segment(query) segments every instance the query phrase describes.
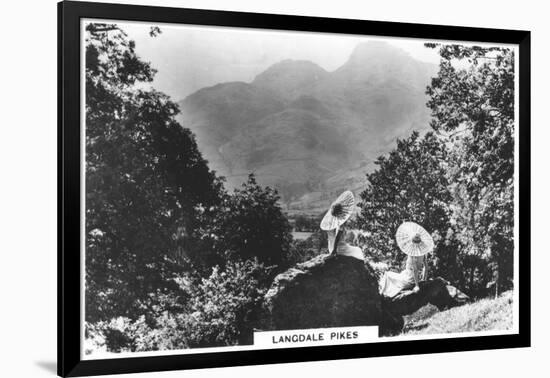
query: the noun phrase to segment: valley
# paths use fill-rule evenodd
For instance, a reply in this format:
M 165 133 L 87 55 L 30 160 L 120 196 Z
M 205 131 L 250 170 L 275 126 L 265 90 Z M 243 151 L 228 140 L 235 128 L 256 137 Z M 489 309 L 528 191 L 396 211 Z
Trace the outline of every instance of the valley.
M 397 138 L 408 136 L 414 130 L 426 130 L 429 126 L 429 112 L 425 105 L 426 101 L 425 89 L 437 71 L 436 65 L 416 60 L 404 51 L 387 43 L 370 41 L 358 45 L 345 64 L 330 73 L 311 61 L 285 60 L 269 67 L 251 82 L 228 82 L 201 89 L 179 102 L 181 110 L 179 121 L 194 132 L 200 149 L 212 169 L 226 178 L 228 188 L 239 187 L 250 173 L 254 173 L 261 184 L 275 187 L 281 195 L 281 204 L 289 215 L 297 214 L 318 215 L 342 191 L 348 189 L 359 195 L 366 185 L 365 174 L 374 170 L 376 158 L 392 149 Z

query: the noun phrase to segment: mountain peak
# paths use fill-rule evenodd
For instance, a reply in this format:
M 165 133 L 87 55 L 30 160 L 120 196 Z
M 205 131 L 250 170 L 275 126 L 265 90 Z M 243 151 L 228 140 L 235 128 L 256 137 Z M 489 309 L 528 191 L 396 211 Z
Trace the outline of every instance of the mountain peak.
M 395 138 L 405 136 L 413 129 L 423 130 L 428 127 L 429 117 L 425 89 L 437 67 L 417 60 L 406 52 L 392 44 L 377 41 L 359 44 L 354 50 L 346 64 L 336 71 L 328 72 L 315 63 L 305 60 L 283 60 L 269 67 L 255 78 L 252 83 L 225 83 L 196 92 L 181 103 L 183 121 L 197 136 L 197 143 L 213 169 L 227 178 L 229 185 L 237 188 L 250 171 L 254 171 L 260 183 L 279 189 L 289 211 L 307 211 L 312 214 L 320 212 L 326 205 L 326 199 L 347 188 L 359 188 L 363 183 L 365 170 L 373 168 L 371 162 L 379 155 L 388 151 Z
M 364 63 L 370 61 L 384 62 L 386 63 L 391 62 L 394 58 L 400 61 L 404 59 L 412 59 L 409 53 L 408 53 L 402 49 L 384 41 L 367 41 L 369 42 L 364 42 L 357 45 L 352 52 L 346 64 Z
M 291 70 L 308 71 L 316 73 L 326 73 L 325 70 L 315 63 L 308 60 L 301 60 L 285 59 L 268 67 L 267 69 L 256 77 L 257 78 L 269 73 Z
M 262 88 L 268 89 L 281 96 L 292 99 L 298 97 L 305 89 L 309 88 L 325 78 L 328 72 L 315 63 L 305 60 L 295 60 L 287 59 L 272 65 L 263 72 L 256 76 L 252 84 Z
M 369 41 L 358 44 L 351 54 L 347 62 L 337 69 L 334 73 L 338 80 L 344 81 L 348 85 L 353 84 L 362 85 L 366 83 L 370 85 L 374 85 L 378 84 L 383 85 L 389 81 L 407 83 L 413 83 L 415 87 L 423 88 L 429 83 L 429 79 L 436 71 L 437 66 L 430 63 L 426 63 L 416 59 L 409 53 L 403 49 L 390 43 L 382 41 Z

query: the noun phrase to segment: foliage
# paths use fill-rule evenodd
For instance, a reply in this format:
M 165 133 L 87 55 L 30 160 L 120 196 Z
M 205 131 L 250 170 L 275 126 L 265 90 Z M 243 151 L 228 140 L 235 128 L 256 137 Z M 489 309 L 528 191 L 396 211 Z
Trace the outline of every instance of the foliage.
M 190 347 L 219 346 L 237 344 L 239 339 L 248 336 L 242 334 L 249 326 L 249 321 L 260 304 L 272 278 L 269 274 L 270 269 L 254 261 L 249 260 L 244 262 L 238 262 L 229 261 L 223 270 L 218 267 L 214 267 L 210 276 L 202 279 L 196 288 L 192 290 L 193 295 L 188 313 L 177 319 L 176 324 L 183 329 L 186 336 L 185 343 Z
M 142 346 L 148 343 L 151 337 L 152 330 L 146 322 L 143 315 L 134 321 L 127 317 L 120 317 L 114 318 L 108 321 L 100 321 L 96 323 L 86 323 L 86 332 L 85 353 L 88 354 L 102 352 L 133 352 L 141 349 Z
M 110 321 L 87 325 L 87 339 L 93 351 L 101 350 L 110 352 L 131 351 L 144 351 L 234 345 L 238 343 L 249 342 L 252 331 L 250 326 L 271 280 L 270 269 L 252 260 L 246 261 L 228 261 L 224 268 L 215 266 L 207 278 L 200 278 L 185 287 L 191 299 L 187 304 L 185 310 L 181 312 L 164 311 L 157 316 L 153 324 L 148 324 L 142 316 L 135 321 L 120 317 Z
M 205 228 L 202 232 L 204 236 L 203 255 L 202 259 L 221 264 L 228 259 L 252 259 L 257 258 L 261 263 L 280 265 L 286 263 L 292 238 L 290 225 L 278 203 L 279 197 L 276 190 L 258 185 L 252 173 L 240 189 L 235 189 L 234 193 L 224 195 L 221 205 L 210 212 L 202 213 Z
M 441 56 L 440 70 L 427 89 L 429 99 L 428 106 L 432 112 L 431 131 L 422 138 L 415 132 L 407 139 L 398 141 L 397 146 L 389 155 L 380 157 L 377 162 L 377 170 L 367 175 L 368 186 L 362 194 L 361 212 L 356 225 L 368 232 L 365 244 L 366 253 L 375 261 L 389 262 L 392 269 L 399 269 L 404 256 L 398 252 L 394 237 L 397 226 L 404 221 L 415 221 L 431 232 L 436 244 L 431 273 L 444 276 L 474 296 L 486 294 L 488 288 L 494 287 L 497 292 L 511 288 L 513 276 L 513 185 L 514 163 L 513 159 L 514 93 L 514 52 L 508 49 L 427 44 L 431 48 L 438 48 Z
M 394 269 L 399 269 L 405 256 L 399 250 L 395 241 L 395 233 L 399 225 L 406 221 L 413 221 L 423 225 L 435 236 L 436 246 L 432 263 L 436 274 L 440 273 L 449 276 L 450 267 L 456 265 L 447 238 L 450 228 L 450 210 L 448 205 L 451 199 L 451 194 L 448 189 L 449 184 L 446 178 L 446 160 L 448 152 L 446 147 L 434 133 L 428 133 L 422 137 L 415 131 L 409 138 L 397 141 L 397 147 L 387 156 L 381 156 L 376 162 L 378 169 L 367 175 L 368 186 L 360 195 L 362 200 L 359 204 L 361 211 L 355 222 L 355 227 L 366 231 L 364 245 L 365 253 L 373 260 L 387 262 Z
M 281 209 L 278 191 L 258 185 L 254 176 L 232 193 L 225 191 L 223 178 L 217 177 L 199 152 L 194 135 L 173 119 L 180 109 L 167 96 L 145 86 L 154 79 L 155 70 L 136 55 L 134 43 L 116 25 L 95 23 L 86 25 L 86 328 L 87 350 L 136 351 L 231 345 L 250 342 L 251 326 L 274 273 L 325 251 L 327 234 L 318 230 L 319 219 L 296 217 L 296 229 L 315 231 L 308 240 L 292 242 L 290 223 Z M 404 256 L 399 252 L 393 235 L 403 221 L 416 221 L 430 231 L 436 243 L 430 275 L 441 275 L 471 293 L 495 284 L 500 291 L 512 287 L 513 225 L 513 195 L 514 55 L 509 49 L 430 44 L 441 54 L 440 71 L 427 90 L 432 115 L 431 132 L 398 140 L 395 150 L 377 160 L 378 169 L 367 175 L 368 186 L 361 194 L 361 213 L 349 226 L 361 229 L 361 244 L 379 273 L 388 268 L 399 269 Z M 285 187 L 287 206 L 299 188 Z M 150 29 L 151 38 L 162 33 L 157 26 Z
M 489 265 L 497 291 L 511 288 L 513 275 L 513 237 L 514 111 L 514 50 L 503 48 L 466 47 L 454 45 L 430 46 L 439 48 L 441 59 L 439 75 L 432 82 L 426 93 L 430 96 L 428 104 L 432 111 L 433 120 L 430 125 L 453 146 L 449 178 L 454 204 L 453 219 L 467 254 L 463 257 L 470 260 L 475 259 Z M 478 274 L 485 267 L 479 263 L 479 269 L 472 271 L 472 275 Z M 467 60 L 467 66 L 456 64 Z
M 119 316 L 137 317 L 146 312 L 150 304 L 151 293 L 163 293 L 176 289 L 170 277 L 182 270 L 175 257 L 183 242 L 181 235 L 191 233 L 195 226 L 197 206 L 217 203 L 221 184 L 208 167 L 197 148 L 193 134 L 173 120 L 179 109 L 167 96 L 154 90 L 139 89 L 137 84 L 150 82 L 156 72 L 136 55 L 134 43 L 115 25 L 93 23 L 86 26 L 86 319 L 92 321 Z

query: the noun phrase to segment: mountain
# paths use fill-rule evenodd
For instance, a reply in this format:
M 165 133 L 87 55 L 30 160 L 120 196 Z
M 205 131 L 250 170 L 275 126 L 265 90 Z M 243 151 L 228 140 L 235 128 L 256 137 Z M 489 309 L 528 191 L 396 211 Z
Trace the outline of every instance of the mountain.
M 329 73 L 315 63 L 309 61 L 293 60 L 288 59 L 275 64 L 259 75 L 253 80 L 252 84 L 258 87 L 269 89 L 275 94 L 287 99 L 294 99 L 304 94 L 308 93 L 319 83 L 326 81 L 329 77 Z
M 277 112 L 281 111 L 285 108 L 285 103 L 266 89 L 243 82 L 229 82 L 202 89 L 189 96 L 179 104 L 183 112 L 181 122 L 195 133 L 200 150 L 210 163 L 211 168 L 224 175 L 230 175 L 232 171 L 227 168 L 230 162 L 219 152 L 223 145 L 234 139 L 235 135 L 239 134 L 245 125 Z
M 274 186 L 282 193 L 284 203 L 291 211 L 316 212 L 343 189 L 361 190 L 364 186 L 364 175 L 374 167 L 373 161 L 381 154 L 388 152 L 393 146 L 396 138 L 407 136 L 413 129 L 423 130 L 428 128 L 429 112 L 426 106 L 425 88 L 437 71 L 437 66 L 416 60 L 403 50 L 383 42 L 367 42 L 358 45 L 344 64 L 333 72 L 328 72 L 313 62 L 297 60 L 284 60 L 269 67 L 250 83 L 239 82 L 223 83 L 197 91 L 180 102 L 182 124 L 195 132 L 199 147 L 213 169 L 226 177 L 229 186 L 239 186 L 250 172 L 255 172 L 261 184 Z

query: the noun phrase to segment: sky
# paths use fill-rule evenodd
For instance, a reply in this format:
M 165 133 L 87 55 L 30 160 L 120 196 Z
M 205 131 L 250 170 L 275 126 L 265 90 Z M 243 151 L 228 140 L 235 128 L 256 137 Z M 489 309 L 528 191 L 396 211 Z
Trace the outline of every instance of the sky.
M 272 65 L 284 59 L 309 60 L 331 72 L 346 62 L 356 45 L 369 40 L 384 40 L 403 49 L 417 59 L 438 64 L 439 58 L 436 51 L 423 46 L 424 41 L 414 39 L 361 37 L 354 35 L 235 28 L 164 24 L 159 25 L 163 33 L 154 38 L 149 36 L 150 24 L 139 22 L 116 22 L 136 44 L 136 52 L 144 60 L 150 62 L 158 72 L 152 85 L 156 89 L 170 95 L 175 102 L 202 88 L 225 82 L 236 81 L 252 82 L 254 77 Z

